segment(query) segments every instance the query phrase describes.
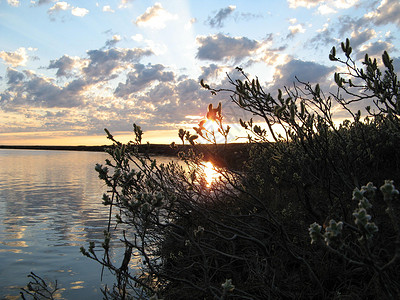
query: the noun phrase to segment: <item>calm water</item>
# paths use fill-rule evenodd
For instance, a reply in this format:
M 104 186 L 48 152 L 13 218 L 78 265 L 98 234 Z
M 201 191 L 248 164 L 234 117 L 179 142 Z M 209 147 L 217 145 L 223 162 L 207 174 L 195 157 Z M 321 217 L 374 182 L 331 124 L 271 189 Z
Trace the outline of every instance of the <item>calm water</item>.
M 87 248 L 89 241 L 103 241 L 103 231 L 107 225 L 108 212 L 106 207 L 101 204 L 101 197 L 105 188 L 94 169 L 95 163 L 103 163 L 108 154 L 102 153 L 66 151 L 12 150 L 0 150 L 0 299 L 11 299 L 19 297 L 19 291 L 29 280 L 26 276 L 32 271 L 46 280 L 56 280 L 62 289 L 60 297 L 64 299 L 102 299 L 100 287 L 105 284 L 111 285 L 115 279 L 107 271 L 101 282 L 100 278 L 101 266 L 80 253 L 79 249 L 82 245 Z

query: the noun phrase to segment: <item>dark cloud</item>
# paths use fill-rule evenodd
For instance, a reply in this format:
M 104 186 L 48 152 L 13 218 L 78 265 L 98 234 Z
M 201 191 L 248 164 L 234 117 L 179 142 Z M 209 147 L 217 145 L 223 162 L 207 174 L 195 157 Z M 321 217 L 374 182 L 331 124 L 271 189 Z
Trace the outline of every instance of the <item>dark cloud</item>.
M 340 16 L 337 24 L 339 28 L 338 33 L 340 37 L 347 36 L 349 32 L 361 32 L 365 30 L 363 27 L 365 26 L 370 27 L 371 23 L 377 26 L 390 24 L 394 24 L 400 28 L 400 2 L 397 0 L 382 0 L 377 8 L 364 15 L 363 17 L 357 18 L 347 15 Z M 378 2 L 374 2 L 375 6 Z
M 393 58 L 391 59 L 393 59 L 393 63 L 394 69 L 400 77 L 400 57 L 395 58 L 397 57 Z
M 75 60 L 67 55 L 65 55 L 58 59 L 59 60 L 54 60 L 50 61 L 50 63 L 48 67 L 48 69 L 58 69 L 55 76 L 59 77 L 64 76 L 68 77 L 70 75 L 69 72 L 73 69 Z
M 181 82 L 176 86 L 176 90 L 179 98 L 179 102 L 182 103 L 190 101 L 199 101 L 204 95 L 205 94 L 201 92 L 204 91 L 201 86 L 198 82 L 192 79 L 188 79 Z
M 203 37 L 198 37 L 196 42 L 200 43 L 196 57 L 199 59 L 204 60 L 221 61 L 225 59 L 232 59 L 237 62 L 246 57 L 250 55 L 252 51 L 256 50 L 260 45 L 260 43 L 254 40 L 251 40 L 245 37 L 234 38 L 220 34 L 216 34 L 218 35 Z
M 175 94 L 174 87 L 172 84 L 165 82 L 160 82 L 147 93 L 145 98 L 142 99 L 146 101 L 155 104 L 166 103 L 170 103 L 175 98 Z
M 113 38 L 106 41 L 105 45 L 104 47 L 109 49 L 110 48 L 116 47 L 115 46 L 119 41 L 120 43 L 120 39 L 119 36 L 113 36 Z
M 8 84 L 15 84 L 22 81 L 25 77 L 24 73 L 23 73 L 11 68 L 8 68 L 7 71 Z
M 352 17 L 348 15 L 342 15 L 344 16 L 340 16 L 337 22 L 338 32 L 338 36 L 343 37 L 348 37 L 350 32 L 354 32 L 361 31 L 364 24 L 365 24 L 365 20 L 363 18 L 359 18 L 357 19 Z
M 211 77 L 217 77 L 220 72 L 220 67 L 215 64 L 210 64 L 209 66 L 201 67 L 202 73 L 199 77 L 199 81 L 202 79 L 206 81 Z
M 83 69 L 83 71 L 86 76 L 88 81 L 95 82 L 101 80 L 107 80 L 115 78 L 116 74 L 113 72 L 118 69 L 119 69 L 128 63 L 128 64 L 138 62 L 142 57 L 152 55 L 153 51 L 136 48 L 134 49 L 121 49 L 95 50 L 91 50 L 87 52 L 89 56 L 90 61 L 88 66 Z
M 211 17 L 208 18 L 207 23 L 209 25 L 214 28 L 222 28 L 224 24 L 223 23 L 226 18 L 230 15 L 232 14 L 236 7 L 234 6 L 228 6 L 228 7 L 220 9 L 215 16 Z
M 399 27 L 400 27 L 400 2 L 397 0 L 385 0 L 387 1 L 382 0 L 380 4 L 377 8 L 377 9 L 370 13 L 365 16 L 364 18 L 371 20 L 375 25 L 384 25 L 393 23 L 394 24 Z
M 132 94 L 136 92 L 140 91 L 144 89 L 151 83 L 155 81 L 164 82 L 172 82 L 175 77 L 174 73 L 169 71 L 164 71 L 165 67 L 159 64 L 153 65 L 149 64 L 147 65 L 139 64 L 135 64 L 132 71 L 127 74 L 127 78 L 125 83 L 119 83 L 118 87 L 115 90 L 114 95 L 118 97 L 127 98 Z
M 359 48 L 361 45 L 370 40 L 375 36 L 375 33 L 373 29 L 367 29 L 361 32 L 353 32 L 350 39 L 351 45 L 355 50 L 355 48 Z
M 386 1 L 374 1 L 364 5 L 369 11 L 361 17 L 357 18 L 349 15 L 343 15 L 338 18 L 337 22 L 327 29 L 315 35 L 310 41 L 310 46 L 318 48 L 320 46 L 329 45 L 338 46 L 338 39 L 343 41 L 348 37 L 354 50 L 358 50 L 363 45 L 373 40 L 376 36 L 374 29 L 378 26 L 393 24 L 400 27 L 400 2 L 397 0 L 388 0 Z M 391 37 L 387 38 L 387 42 L 393 42 L 393 38 Z
M 327 44 L 328 45 L 334 46 L 337 44 L 337 40 L 334 38 L 335 34 L 335 29 L 333 28 L 326 28 L 326 29 L 322 31 L 317 33 L 315 36 L 310 39 L 308 43 L 306 43 L 306 47 L 309 48 L 319 49 L 320 47 L 325 48 Z
M 4 106 L 10 106 L 27 105 L 35 107 L 75 107 L 83 104 L 83 99 L 80 95 L 80 91 L 75 88 L 70 84 L 65 87 L 59 87 L 52 82 L 28 71 L 25 71 L 24 74 L 15 72 L 15 70 L 9 69 L 7 75 L 9 79 L 9 87 L 0 94 L 0 104 L 4 109 Z
M 314 62 L 304 61 L 294 59 L 282 65 L 278 66 L 274 75 L 274 81 L 275 85 L 279 85 L 280 89 L 284 86 L 290 86 L 296 81 L 295 77 L 304 82 L 319 83 L 326 80 L 326 76 L 336 68 L 332 67 L 328 67 Z
M 37 6 L 47 4 L 54 2 L 53 0 L 38 0 L 37 2 L 36 0 L 36 5 L 39 5 Z
M 393 47 L 391 44 L 383 41 L 376 41 L 365 46 L 365 48 L 361 51 L 357 52 L 356 58 L 359 59 L 363 59 L 366 53 L 371 57 L 381 57 L 381 56 L 385 50 L 388 51 L 389 54 Z
M 182 122 L 187 123 L 189 119 L 185 119 L 187 115 L 203 117 L 207 109 L 208 104 L 214 101 L 219 101 L 212 98 L 211 94 L 200 86 L 198 82 L 192 79 L 185 79 L 174 86 L 174 92 L 171 96 L 171 101 L 166 105 L 160 105 L 156 106 L 155 114 L 161 117 L 160 123 L 171 123 L 176 124 Z

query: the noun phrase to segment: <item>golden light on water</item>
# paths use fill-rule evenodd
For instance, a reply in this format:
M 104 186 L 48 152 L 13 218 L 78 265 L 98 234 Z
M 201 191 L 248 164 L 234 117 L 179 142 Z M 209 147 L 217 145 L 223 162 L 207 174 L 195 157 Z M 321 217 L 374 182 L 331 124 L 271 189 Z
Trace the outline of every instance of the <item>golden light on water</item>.
M 204 165 L 204 169 L 205 179 L 207 183 L 207 187 L 210 187 L 214 181 L 218 178 L 219 174 L 211 162 L 206 162 Z

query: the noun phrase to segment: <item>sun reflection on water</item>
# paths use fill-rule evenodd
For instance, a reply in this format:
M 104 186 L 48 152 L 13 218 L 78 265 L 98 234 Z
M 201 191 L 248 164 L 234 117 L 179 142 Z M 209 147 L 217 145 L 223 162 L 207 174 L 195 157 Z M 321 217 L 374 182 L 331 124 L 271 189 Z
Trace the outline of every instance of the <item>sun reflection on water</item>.
M 206 162 L 204 165 L 204 169 L 205 179 L 207 183 L 207 187 L 209 187 L 211 186 L 213 182 L 215 182 L 219 175 L 215 168 L 211 162 Z

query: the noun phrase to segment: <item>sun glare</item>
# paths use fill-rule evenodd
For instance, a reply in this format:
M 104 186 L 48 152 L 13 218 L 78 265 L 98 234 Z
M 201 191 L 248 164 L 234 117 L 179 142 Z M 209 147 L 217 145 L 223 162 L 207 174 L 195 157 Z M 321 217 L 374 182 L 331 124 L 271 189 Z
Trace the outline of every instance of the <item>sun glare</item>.
M 218 178 L 219 173 L 215 170 L 215 168 L 211 162 L 206 162 L 204 165 L 204 169 L 205 179 L 207 183 L 207 187 L 210 187 L 214 181 Z
M 218 129 L 219 127 L 216 121 L 209 119 L 204 123 L 204 128 L 210 132 L 218 132 Z

